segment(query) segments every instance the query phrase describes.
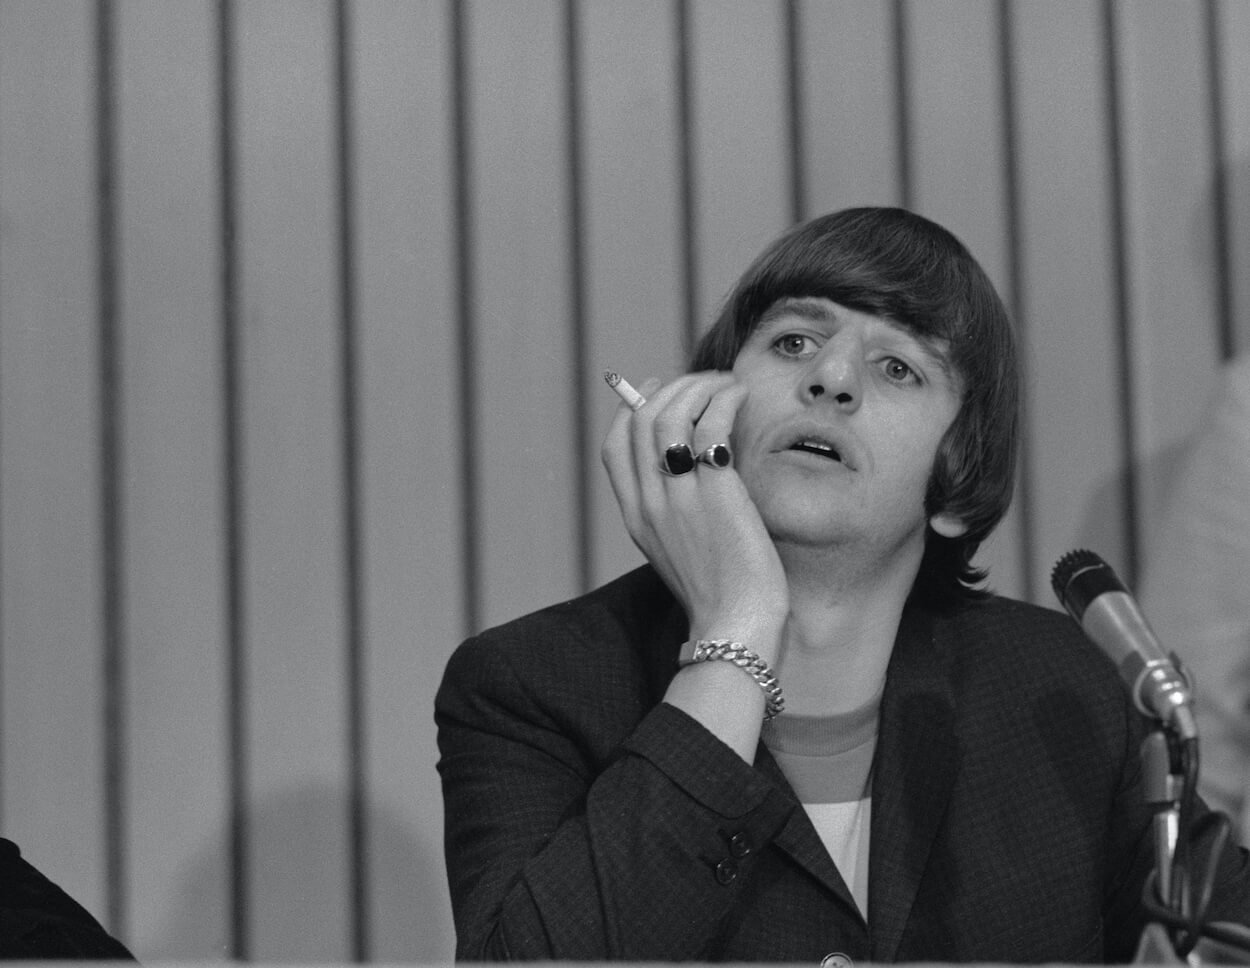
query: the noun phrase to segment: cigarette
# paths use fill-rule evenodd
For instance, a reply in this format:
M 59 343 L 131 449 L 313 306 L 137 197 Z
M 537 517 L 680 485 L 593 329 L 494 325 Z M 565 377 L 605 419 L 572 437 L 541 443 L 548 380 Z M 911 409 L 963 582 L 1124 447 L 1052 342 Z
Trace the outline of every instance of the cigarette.
M 646 403 L 646 399 L 627 381 L 616 372 L 608 370 L 604 374 L 605 381 L 633 411 L 637 411 Z

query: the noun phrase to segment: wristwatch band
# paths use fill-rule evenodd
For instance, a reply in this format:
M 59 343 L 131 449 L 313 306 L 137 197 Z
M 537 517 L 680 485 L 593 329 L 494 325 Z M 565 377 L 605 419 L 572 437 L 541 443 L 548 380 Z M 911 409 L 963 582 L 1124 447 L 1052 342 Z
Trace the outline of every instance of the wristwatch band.
M 729 661 L 750 674 L 765 693 L 766 701 L 764 720 L 769 722 L 784 709 L 784 699 L 778 679 L 769 665 L 757 654 L 739 642 L 726 639 L 708 640 L 688 640 L 682 645 L 678 658 L 679 668 L 699 662 L 723 659 Z

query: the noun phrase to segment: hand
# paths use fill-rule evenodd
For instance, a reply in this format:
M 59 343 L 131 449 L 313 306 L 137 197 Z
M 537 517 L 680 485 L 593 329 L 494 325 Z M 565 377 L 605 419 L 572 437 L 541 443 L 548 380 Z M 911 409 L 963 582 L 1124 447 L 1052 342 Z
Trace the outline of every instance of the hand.
M 737 638 L 769 661 L 774 661 L 789 607 L 789 592 L 781 562 L 758 511 L 733 465 L 722 470 L 698 463 L 693 471 L 676 477 L 661 472 L 664 450 L 674 443 L 688 443 L 696 455 L 714 444 L 730 442 L 734 419 L 747 393 L 730 373 L 703 373 L 686 375 L 663 387 L 651 380 L 640 388 L 648 400 L 636 413 L 622 403 L 605 438 L 601 454 L 630 535 L 685 608 L 692 638 Z

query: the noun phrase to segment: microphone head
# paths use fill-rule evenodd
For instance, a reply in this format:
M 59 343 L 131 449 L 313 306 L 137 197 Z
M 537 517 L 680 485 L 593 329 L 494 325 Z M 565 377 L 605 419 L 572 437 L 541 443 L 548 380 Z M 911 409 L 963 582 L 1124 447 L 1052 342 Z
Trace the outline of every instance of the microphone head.
M 1185 738 L 1197 737 L 1190 707 L 1192 700 L 1188 679 L 1178 670 L 1175 658 L 1165 653 L 1127 589 L 1107 563 L 1093 552 L 1082 549 L 1070 552 L 1059 559 L 1052 572 L 1052 586 L 1061 603 L 1089 638 L 1112 659 L 1129 688 L 1135 706 L 1145 715 L 1167 724 Z
M 1128 592 L 1126 587 L 1107 563 L 1096 553 L 1082 548 L 1067 553 L 1058 560 L 1052 572 L 1052 586 L 1059 600 L 1073 617 L 1080 623 L 1088 606 L 1097 596 L 1109 591 Z

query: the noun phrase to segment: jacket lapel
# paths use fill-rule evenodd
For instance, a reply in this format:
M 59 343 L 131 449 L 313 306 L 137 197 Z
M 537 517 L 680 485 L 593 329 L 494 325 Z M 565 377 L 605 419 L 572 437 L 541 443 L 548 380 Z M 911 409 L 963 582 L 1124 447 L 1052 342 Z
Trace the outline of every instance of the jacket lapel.
M 836 865 L 825 848 L 805 810 L 800 806 L 796 806 L 787 822 L 774 840 L 774 845 L 784 851 L 801 867 L 839 898 L 851 913 L 861 917 L 849 889 Z M 770 779 L 798 805 L 798 799 L 769 749 L 761 742 L 757 751 L 755 766 L 763 774 Z
M 758 744 L 754 766 L 774 783 L 796 806 L 786 824 L 774 840 L 774 844 L 839 898 L 852 913 L 862 918 L 845 882 L 773 755 L 762 741 Z M 652 688 L 658 703 L 677 669 L 676 660 L 679 646 L 688 636 L 688 622 L 681 607 L 656 576 L 656 603 L 650 613 L 656 616 L 660 633 L 646 636 L 645 640 L 658 642 L 659 660 L 648 664 L 653 673 Z
M 959 754 L 948 649 L 934 637 L 931 617 L 917 608 L 905 609 L 887 674 L 874 766 L 869 879 L 869 918 L 873 961 L 882 963 L 894 961 L 936 838 L 958 769 Z

